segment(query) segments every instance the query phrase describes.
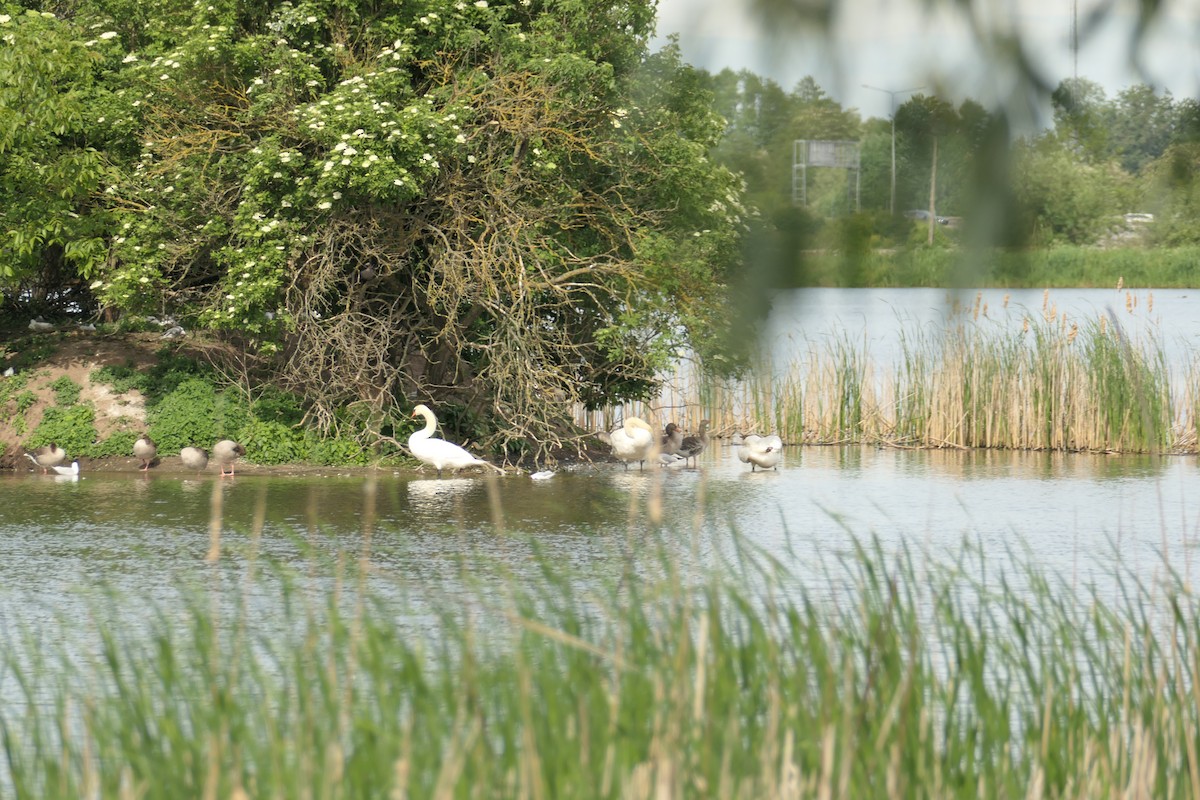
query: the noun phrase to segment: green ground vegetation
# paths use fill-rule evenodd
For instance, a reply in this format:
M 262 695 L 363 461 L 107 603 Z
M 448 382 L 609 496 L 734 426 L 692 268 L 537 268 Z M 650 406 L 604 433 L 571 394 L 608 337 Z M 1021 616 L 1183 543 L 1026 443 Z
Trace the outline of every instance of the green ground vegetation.
M 1193 681 L 1200 664 L 1200 622 L 1182 575 L 1153 587 L 1121 573 L 1107 589 L 1067 584 L 1013 554 L 989 565 L 968 540 L 951 563 L 915 552 L 886 553 L 868 540 L 827 561 L 804 581 L 772 555 L 756 552 L 734 533 L 727 562 L 701 568 L 685 540 L 661 533 L 639 541 L 639 566 L 584 578 L 545 558 L 534 581 L 500 578 L 425 609 L 419 633 L 406 625 L 412 588 L 347 574 L 336 592 L 303 570 L 264 566 L 251 548 L 223 562 L 208 585 L 181 587 L 184 611 L 161 609 L 136 627 L 98 607 L 87 653 L 26 629 L 27 659 L 6 648 L 3 664 L 15 681 L 0 716 L 7 782 L 17 796 L 52 798 L 151 796 L 282 797 L 733 797 L 1154 797 L 1166 800 L 1196 796 L 1200 712 Z M 267 598 L 280 620 L 264 627 L 256 621 Z M 486 565 L 465 563 L 462 575 L 496 575 Z

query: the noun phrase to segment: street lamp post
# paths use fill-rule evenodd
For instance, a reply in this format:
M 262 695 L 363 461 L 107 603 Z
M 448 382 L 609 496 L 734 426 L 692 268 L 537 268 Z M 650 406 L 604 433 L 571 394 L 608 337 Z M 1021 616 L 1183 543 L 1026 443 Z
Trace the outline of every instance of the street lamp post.
M 885 93 L 890 96 L 891 122 L 891 179 L 889 209 L 890 213 L 895 214 L 896 184 L 895 124 L 895 105 L 896 95 L 918 91 L 926 87 L 922 86 L 896 90 L 890 90 L 863 84 L 861 87 Z

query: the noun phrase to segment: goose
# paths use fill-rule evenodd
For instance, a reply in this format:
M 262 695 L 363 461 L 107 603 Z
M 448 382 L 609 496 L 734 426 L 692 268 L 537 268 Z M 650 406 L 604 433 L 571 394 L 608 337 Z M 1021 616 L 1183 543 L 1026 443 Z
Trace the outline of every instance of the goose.
M 695 460 L 706 447 L 709 441 L 707 431 L 710 421 L 706 419 L 701 421 L 698 435 L 690 436 L 684 438 L 677 453 L 687 459 L 691 459 Z
M 147 434 L 143 434 L 133 443 L 133 452 L 135 456 L 141 460 L 142 464 L 141 470 L 147 472 L 157 453 L 157 445 Z
M 54 471 L 60 476 L 71 476 L 75 477 L 79 476 L 80 468 L 79 462 L 76 458 L 69 467 L 58 465 L 53 466 Z
M 212 451 L 212 458 L 220 464 L 222 476 L 235 474 L 234 463 L 238 457 L 244 456 L 246 452 L 244 446 L 232 440 L 224 439 L 214 444 Z M 229 472 L 225 471 L 225 466 L 229 466 Z
M 775 435 L 764 437 L 752 434 L 744 437 L 738 452 L 738 459 L 744 463 L 750 463 L 753 471 L 759 467 L 766 469 L 777 469 L 778 464 L 781 459 L 783 443 L 779 436 Z
M 666 425 L 664 434 L 661 439 L 661 452 L 665 455 L 673 455 L 678 454 L 684 438 L 682 432 L 674 422 L 671 422 Z
M 455 472 L 470 466 L 486 466 L 504 475 L 504 470 L 476 457 L 463 448 L 443 439 L 432 438 L 437 425 L 437 417 L 425 404 L 417 404 L 412 413 L 412 417 L 421 416 L 425 422 L 424 427 L 411 434 L 408 439 L 408 448 L 419 461 L 435 468 L 440 476 L 444 468 Z
M 25 454 L 36 466 L 41 467 L 44 473 L 48 473 L 50 468 L 63 463 L 66 460 L 67 452 L 52 441 L 50 444 L 32 453 Z
M 610 444 L 614 454 L 617 458 L 624 462 L 626 470 L 632 461 L 639 461 L 639 468 L 643 467 L 645 461 L 649 456 L 656 442 L 656 434 L 649 424 L 637 417 L 627 417 L 624 421 L 622 426 L 612 431 L 609 435 Z
M 209 458 L 209 454 L 205 449 L 192 446 L 181 448 L 180 455 L 181 461 L 185 466 L 198 472 L 202 471 L 206 468 Z

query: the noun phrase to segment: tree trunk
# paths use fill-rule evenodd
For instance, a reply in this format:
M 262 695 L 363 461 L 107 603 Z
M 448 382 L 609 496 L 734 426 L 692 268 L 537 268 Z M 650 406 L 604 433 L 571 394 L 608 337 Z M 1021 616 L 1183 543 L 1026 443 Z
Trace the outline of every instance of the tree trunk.
M 933 138 L 932 162 L 929 204 L 928 237 L 928 244 L 932 245 L 934 241 L 934 232 L 937 221 L 935 206 L 936 206 L 936 184 L 938 153 L 938 138 L 935 134 Z

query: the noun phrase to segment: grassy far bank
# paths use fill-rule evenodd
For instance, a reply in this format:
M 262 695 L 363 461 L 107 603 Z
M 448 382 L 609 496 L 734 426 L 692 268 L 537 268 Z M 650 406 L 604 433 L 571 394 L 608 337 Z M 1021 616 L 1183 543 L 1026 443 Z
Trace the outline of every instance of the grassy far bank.
M 717 421 L 717 430 L 751 427 L 777 431 L 790 443 L 866 442 L 931 447 L 990 447 L 1135 452 L 1196 452 L 1200 439 L 1194 379 L 1173 386 L 1158 342 L 1132 348 L 1102 321 L 1051 319 L 1048 307 L 1024 331 L 948 332 L 939 342 L 920 335 L 905 339 L 904 363 L 896 374 L 877 381 L 867 355 L 844 341 L 801 358 L 786 379 L 769 383 L 753 373 L 733 391 L 700 383 L 686 398 L 686 407 Z M 0 469 L 28 468 L 20 453 L 55 441 L 73 456 L 88 459 L 130 459 L 133 440 L 146 431 L 159 443 L 161 456 L 171 456 L 187 445 L 209 446 L 219 438 L 235 438 L 247 447 L 246 462 L 262 465 L 318 465 L 413 464 L 399 443 L 414 429 L 405 415 L 380 416 L 360 408 L 343 408 L 323 432 L 312 426 L 304 398 L 257 384 L 251 376 L 216 372 L 195 349 L 165 344 L 157 332 L 105 330 L 85 334 L 72 324 L 61 324 L 54 333 L 34 333 L 15 327 L 0 355 L 0 366 L 15 368 L 12 377 L 0 378 Z M 805 280 L 813 285 L 954 286 L 1192 286 L 1197 282 L 1200 248 L 1166 250 L 1061 248 L 1021 253 L 993 251 L 974 259 L 963 250 L 938 248 L 868 253 L 852 264 L 835 254 L 804 255 Z M 485 431 L 458 409 L 438 409 L 449 439 L 481 439 Z M 499 464 L 505 453 L 483 453 Z M 737 405 L 751 412 L 734 415 Z
M 815 592 L 783 563 L 798 555 L 756 553 L 733 531 L 728 563 L 689 569 L 687 538 L 660 532 L 639 541 L 637 563 L 609 579 L 572 575 L 562 562 L 545 559 L 537 586 L 511 580 L 436 603 L 421 636 L 409 624 L 408 587 L 372 588 L 363 575 L 346 574 L 335 591 L 302 576 L 330 569 L 328 564 L 284 570 L 241 553 L 212 588 L 190 587 L 184 612 L 161 609 L 140 629 L 97 606 L 95 653 L 67 653 L 33 633 L 2 657 L 20 695 L 0 711 L 7 777 L 18 797 L 356 797 L 789 798 L 1194 797 L 1199 786 L 1200 701 L 1194 691 L 1200 662 L 1200 617 L 1180 575 L 1158 587 L 1119 575 L 1111 592 L 1065 586 L 1014 555 L 989 571 L 969 542 L 953 563 L 912 552 L 888 553 L 866 540 L 840 557 L 828 553 Z M 285 618 L 265 627 L 255 617 L 265 602 Z
M 1120 281 L 1127 288 L 1191 288 L 1200 286 L 1200 247 L 1160 249 L 1063 246 L 1021 251 L 995 250 L 974 251 L 966 248 L 918 248 L 890 251 L 877 250 L 856 254 L 852 259 L 837 253 L 803 253 L 793 271 L 786 279 L 794 286 L 931 287 L 958 288 L 1114 288 Z

